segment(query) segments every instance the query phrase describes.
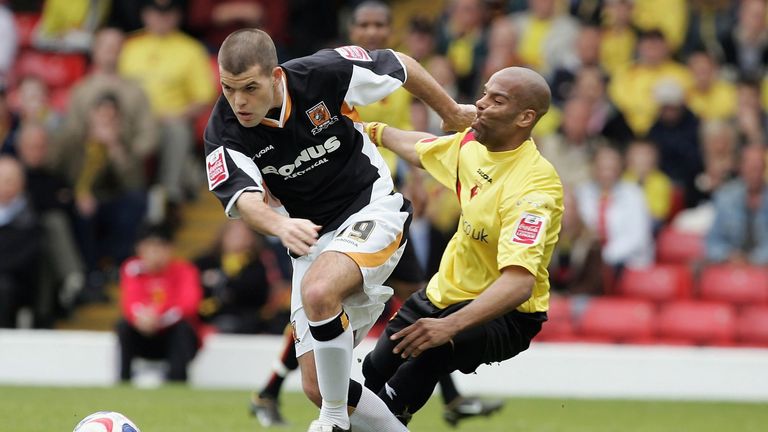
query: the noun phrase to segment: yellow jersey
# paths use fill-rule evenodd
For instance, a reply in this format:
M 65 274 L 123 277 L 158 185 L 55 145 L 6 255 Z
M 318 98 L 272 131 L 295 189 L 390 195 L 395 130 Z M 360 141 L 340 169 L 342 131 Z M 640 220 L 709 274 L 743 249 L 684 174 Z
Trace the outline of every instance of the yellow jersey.
M 485 146 L 475 140 L 473 132 L 469 130 L 449 136 L 421 140 L 416 146 L 422 165 L 436 179 L 457 195 L 462 211 L 458 228 L 445 250 L 437 273 L 429 282 L 426 293 L 431 302 L 441 308 L 467 300 L 474 299 L 501 276 L 501 270 L 509 266 L 520 266 L 530 272 L 536 279 L 531 297 L 516 309 L 528 313 L 548 310 L 549 294 L 548 265 L 559 234 L 563 209 L 563 194 L 561 182 L 553 166 L 541 156 L 531 138 L 516 149 L 502 152 L 489 152 Z

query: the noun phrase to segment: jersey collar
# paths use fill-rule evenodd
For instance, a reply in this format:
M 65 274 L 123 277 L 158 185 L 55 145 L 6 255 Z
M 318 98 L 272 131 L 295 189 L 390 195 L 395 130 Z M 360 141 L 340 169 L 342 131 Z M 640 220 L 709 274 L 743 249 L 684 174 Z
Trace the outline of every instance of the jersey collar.
M 289 118 L 291 113 L 292 104 L 290 96 L 288 92 L 286 77 L 285 72 L 283 72 L 281 81 L 283 88 L 283 98 L 281 111 L 279 120 L 269 118 L 265 117 L 259 124 L 270 127 L 283 128 L 285 124 Z

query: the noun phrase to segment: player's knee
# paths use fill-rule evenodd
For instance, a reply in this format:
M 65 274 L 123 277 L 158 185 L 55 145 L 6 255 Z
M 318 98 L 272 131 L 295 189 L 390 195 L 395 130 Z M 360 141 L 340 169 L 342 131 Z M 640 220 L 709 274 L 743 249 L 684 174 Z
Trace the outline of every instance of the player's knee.
M 318 384 L 315 380 L 307 379 L 302 379 L 303 390 L 308 399 L 318 407 L 320 407 L 322 402 L 322 398 L 320 393 Z
M 331 284 L 327 281 L 317 280 L 307 281 L 302 284 L 302 302 L 310 319 L 320 319 L 311 315 L 320 315 L 320 318 L 336 311 L 340 303 L 340 299 L 338 299 Z

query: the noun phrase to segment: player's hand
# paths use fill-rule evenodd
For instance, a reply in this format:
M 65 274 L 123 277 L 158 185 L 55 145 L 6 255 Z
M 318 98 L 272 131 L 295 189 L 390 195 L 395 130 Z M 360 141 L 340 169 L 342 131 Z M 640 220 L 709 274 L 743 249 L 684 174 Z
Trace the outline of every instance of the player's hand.
M 426 350 L 450 342 L 456 333 L 456 329 L 451 326 L 449 321 L 444 319 L 426 318 L 421 318 L 413 324 L 394 334 L 389 338 L 394 341 L 399 339 L 400 341 L 393 350 L 393 354 L 400 354 L 402 358 L 407 358 L 411 356 L 416 357 Z
M 458 111 L 452 113 L 452 115 L 444 117 L 441 126 L 441 128 L 445 131 L 451 132 L 462 131 L 469 127 L 476 117 L 477 108 L 473 105 L 469 104 L 458 104 Z
M 303 256 L 309 253 L 310 249 L 317 241 L 318 237 L 318 233 L 321 227 L 306 219 L 293 218 L 289 218 L 281 226 L 277 234 L 284 246 L 288 248 L 292 253 L 299 256 Z

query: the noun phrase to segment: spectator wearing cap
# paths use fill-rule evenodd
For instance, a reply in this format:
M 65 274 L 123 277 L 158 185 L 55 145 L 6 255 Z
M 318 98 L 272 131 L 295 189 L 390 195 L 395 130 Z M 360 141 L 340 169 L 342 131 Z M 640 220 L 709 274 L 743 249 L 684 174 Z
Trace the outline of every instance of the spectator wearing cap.
M 657 144 L 659 151 L 659 167 L 677 186 L 682 188 L 686 197 L 685 202 L 687 208 L 696 204 L 692 199 L 695 179 L 703 170 L 703 163 L 699 141 L 699 120 L 685 105 L 683 90 L 678 83 L 672 80 L 661 80 L 653 90 L 654 99 L 660 108 L 656 121 L 651 128 L 648 134 L 648 138 Z
M 198 343 L 196 330 L 197 318 L 202 292 L 198 271 L 194 265 L 185 260 L 174 257 L 171 228 L 163 226 L 146 226 L 141 229 L 137 245 L 137 254 L 125 262 L 120 271 L 121 307 L 123 317 L 116 326 L 120 348 L 120 380 L 129 381 L 132 376 L 132 362 L 136 357 L 167 360 L 169 366 L 167 378 L 172 381 L 186 381 L 188 365 L 196 354 Z
M 638 58 L 636 62 L 628 67 L 615 73 L 609 87 L 609 94 L 616 107 L 621 111 L 630 127 L 636 136 L 644 136 L 653 124 L 658 114 L 659 105 L 654 96 L 654 89 L 659 82 L 666 79 L 676 81 L 685 94 L 692 84 L 690 74 L 686 68 L 672 59 L 668 45 L 660 30 L 653 30 L 641 33 L 638 45 Z
M 215 96 L 214 80 L 209 57 L 205 48 L 201 43 L 179 30 L 182 14 L 179 0 L 149 0 L 144 3 L 141 13 L 144 29 L 126 41 L 118 61 L 118 70 L 124 77 L 137 80 L 148 96 L 153 113 L 159 120 L 159 157 L 158 180 L 172 204 L 182 204 L 186 192 L 196 192 L 197 185 L 188 185 L 188 180 L 196 178 L 194 174 L 185 175 L 184 169 L 189 166 L 194 139 L 193 121 L 207 109 Z

